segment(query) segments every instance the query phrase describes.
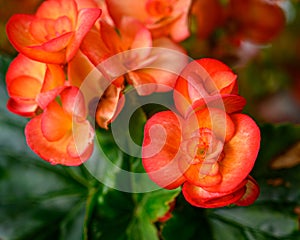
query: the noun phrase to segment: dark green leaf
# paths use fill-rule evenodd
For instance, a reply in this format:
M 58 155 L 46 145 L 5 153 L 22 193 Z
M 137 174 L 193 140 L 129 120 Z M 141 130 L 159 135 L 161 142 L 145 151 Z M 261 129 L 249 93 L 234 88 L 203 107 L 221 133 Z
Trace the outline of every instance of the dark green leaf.
M 126 239 L 130 240 L 135 239 L 158 239 L 158 231 L 154 223 L 158 218 L 163 216 L 169 209 L 169 203 L 173 201 L 178 194 L 180 190 L 158 190 L 154 192 L 144 193 L 140 193 L 135 196 L 133 194 L 116 191 L 112 189 L 105 189 L 98 195 L 98 203 L 95 207 L 93 221 L 91 221 L 90 228 L 89 239 Z

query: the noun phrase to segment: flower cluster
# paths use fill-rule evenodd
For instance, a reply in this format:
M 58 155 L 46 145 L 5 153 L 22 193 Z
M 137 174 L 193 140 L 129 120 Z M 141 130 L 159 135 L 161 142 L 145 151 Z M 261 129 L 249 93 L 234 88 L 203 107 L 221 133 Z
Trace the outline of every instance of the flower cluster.
M 117 116 L 125 102 L 124 94 L 129 87 L 133 87 L 140 96 L 173 90 L 176 112 L 168 111 L 160 112 L 151 117 L 145 125 L 142 152 L 142 161 L 145 169 L 151 179 L 160 186 L 169 189 L 182 186 L 184 196 L 192 205 L 203 207 L 219 207 L 234 203 L 238 205 L 249 205 L 257 198 L 259 191 L 255 180 L 249 175 L 257 156 L 260 140 L 260 132 L 254 121 L 249 117 L 241 113 L 245 103 L 244 98 L 238 95 L 238 90 L 236 76 L 229 67 L 216 60 L 206 58 L 188 63 L 187 51 L 179 44 L 189 36 L 188 18 L 191 8 L 191 0 L 143 0 L 139 1 L 95 0 L 46 0 L 39 7 L 34 15 L 22 14 L 13 15 L 7 23 L 7 34 L 10 41 L 19 53 L 9 67 L 6 77 L 9 100 L 7 106 L 9 110 L 21 116 L 31 118 L 25 129 L 26 140 L 30 148 L 43 159 L 53 164 L 76 166 L 88 160 L 92 153 L 95 130 L 88 120 L 89 115 L 94 118 L 99 127 L 106 129 Z M 85 81 L 94 69 L 101 78 L 95 78 L 89 88 L 97 98 L 82 90 Z
M 91 71 L 106 60 L 117 54 L 136 49 L 146 49 L 141 52 L 128 52 L 120 56 L 117 66 L 107 66 L 102 72 L 111 82 L 97 93 L 100 97 L 95 115 L 99 127 L 106 128 L 125 102 L 120 100 L 127 85 L 131 85 L 135 87 L 140 95 L 148 95 L 155 91 L 167 91 L 175 85 L 176 76 L 172 73 L 150 68 L 150 64 L 159 65 L 162 61 L 167 62 L 173 60 L 173 56 L 159 54 L 150 48 L 166 48 L 185 53 L 184 49 L 177 43 L 188 36 L 187 15 L 191 0 L 183 0 L 174 2 L 150 0 L 141 1 L 137 4 L 129 1 L 122 2 L 118 1 L 70 0 L 47 0 L 41 4 L 34 15 L 24 14 L 15 14 L 9 20 L 6 28 L 8 38 L 19 54 L 13 61 L 8 70 L 6 78 L 7 87 L 10 98 L 7 105 L 8 109 L 18 115 L 32 118 L 26 126 L 25 133 L 27 142 L 31 149 L 45 160 L 53 164 L 74 165 L 80 165 L 90 157 L 93 149 L 94 130 L 87 119 L 90 101 L 81 93 L 80 86 Z M 179 65 L 185 65 L 186 59 L 179 60 Z M 99 82 L 95 82 L 92 87 L 96 89 Z M 152 87 L 145 85 L 152 82 Z M 119 75 L 121 67 L 123 72 Z
M 249 175 L 257 156 L 260 144 L 260 133 L 259 129 L 253 120 L 245 114 L 240 113 L 246 101 L 237 94 L 237 77 L 230 68 L 217 60 L 204 58 L 192 62 L 186 66 L 177 81 L 174 92 L 174 97 L 177 113 L 170 111 L 158 112 L 146 122 L 143 146 L 143 165 L 150 178 L 160 186 L 170 190 L 183 185 L 182 189 L 185 199 L 195 206 L 208 208 L 225 206 L 230 204 L 234 204 L 242 206 L 251 204 L 258 197 L 259 189 L 254 179 Z

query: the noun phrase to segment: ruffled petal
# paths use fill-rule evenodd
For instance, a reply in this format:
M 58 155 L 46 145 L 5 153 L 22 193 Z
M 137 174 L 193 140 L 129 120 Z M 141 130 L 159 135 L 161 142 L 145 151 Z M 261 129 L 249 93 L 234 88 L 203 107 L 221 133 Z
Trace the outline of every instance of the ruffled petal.
M 179 119 L 175 114 L 170 111 L 164 111 L 156 114 L 149 119 L 146 124 L 144 130 L 144 138 L 142 152 L 142 159 L 143 165 L 150 178 L 157 184 L 163 188 L 172 189 L 179 187 L 185 180 L 179 168 L 178 164 L 179 158 L 180 160 L 179 150 L 181 142 L 181 127 Z
M 29 77 L 33 78 L 37 80 L 42 84 L 45 74 L 47 66 L 46 64 L 36 61 L 34 61 L 30 59 L 22 54 L 18 54 L 18 55 L 11 63 L 6 74 L 6 83 L 9 87 L 11 80 L 12 82 L 15 78 L 22 77 Z
M 142 71 L 152 76 L 157 84 L 156 91 L 159 92 L 165 92 L 174 89 L 175 85 L 177 79 L 179 74 L 187 63 L 188 62 L 188 58 L 185 53 L 186 53 L 184 49 L 179 45 L 175 43 L 171 40 L 167 38 L 160 38 L 153 41 L 153 48 L 148 58 L 149 59 L 153 58 L 153 61 L 146 65 L 146 67 L 142 69 Z M 176 59 L 176 62 L 173 60 Z
M 6 26 L 6 29 L 8 37 L 13 46 L 21 53 L 32 59 L 37 61 L 51 63 L 55 63 L 60 64 L 65 62 L 65 51 L 53 52 L 47 52 L 40 46 L 42 43 L 33 38 L 29 30 L 31 23 L 35 20 L 34 16 L 22 14 L 14 14 L 9 20 Z M 32 50 L 34 45 L 36 49 Z
M 221 173 L 223 178 L 221 183 L 213 187 L 205 188 L 207 191 L 222 192 L 227 192 L 234 188 L 242 181 L 246 178 L 252 169 L 254 165 L 255 161 L 257 157 L 260 145 L 260 131 L 258 127 L 254 121 L 248 116 L 243 114 L 233 114 L 231 117 L 235 127 L 235 135 L 225 144 L 223 154 L 224 152 L 224 157 L 222 161 L 219 162 L 220 168 Z
M 74 35 L 74 33 L 73 31 L 64 34 L 58 37 L 52 39 L 48 41 L 39 43 L 38 45 L 34 45 L 28 46 L 27 47 L 33 51 L 31 52 L 42 51 L 45 53 L 43 54 L 53 53 L 57 53 L 62 52 L 60 53 L 65 54 L 65 48 L 67 47 L 71 40 Z M 43 59 L 39 61 L 50 63 L 47 59 Z M 52 62 L 55 63 L 60 63 L 58 62 Z
M 84 81 L 88 76 L 95 68 L 95 67 L 85 54 L 84 54 L 79 50 L 73 59 L 68 64 L 68 79 L 71 85 L 79 88 Z M 93 86 L 96 87 L 96 85 Z
M 30 100 L 22 100 L 18 99 L 10 98 L 7 103 L 7 106 L 8 110 L 14 113 L 24 117 L 31 117 L 35 116 L 35 113 L 38 107 L 36 101 Z
M 60 164 L 70 166 L 77 166 L 83 163 L 83 159 L 80 157 L 74 157 L 70 156 L 67 150 L 69 144 L 72 139 L 72 135 L 70 134 L 65 135 L 65 136 L 57 141 L 48 141 L 44 136 L 42 132 L 41 127 L 42 115 L 39 115 L 29 121 L 25 128 L 25 134 L 27 143 L 30 148 L 38 155 L 43 159 L 53 164 Z
M 75 24 L 77 20 L 76 15 L 77 17 L 77 5 L 75 1 L 73 0 L 62 0 L 64 1 L 56 0 L 50 0 L 43 2 L 39 7 L 36 12 L 36 17 L 41 18 L 56 19 L 62 16 L 66 16 L 67 17 L 71 20 L 73 27 L 74 28 L 75 28 Z
M 123 17 L 121 21 L 120 28 L 121 37 L 122 41 L 123 49 L 126 50 L 144 47 L 151 47 L 152 45 L 152 39 L 150 31 L 140 22 L 135 19 L 136 18 L 130 17 Z M 127 27 L 130 26 L 130 28 Z
M 141 70 L 139 71 L 129 72 L 127 81 L 134 86 L 138 94 L 141 96 L 149 95 L 155 91 L 157 87 L 157 85 L 154 78 L 152 76 L 145 72 Z
M 68 87 L 62 91 L 60 95 L 61 96 L 61 100 L 62 106 L 65 112 L 66 112 L 71 116 L 82 117 L 80 118 L 85 119 L 87 115 L 86 105 L 85 100 L 82 94 L 78 88 L 76 87 Z
M 229 94 L 221 94 L 223 95 L 210 96 L 203 99 L 203 98 L 200 99 L 195 101 L 187 108 L 186 113 L 188 114 L 192 111 L 198 111 L 205 108 L 217 108 L 223 110 L 227 113 L 230 114 L 240 112 L 242 111 L 246 104 L 246 100 L 242 96 Z
M 208 58 L 204 58 L 202 59 L 193 61 L 187 65 L 180 75 L 178 79 L 175 87 L 174 98 L 175 104 L 178 110 L 184 115 L 195 101 L 202 101 L 208 104 L 210 99 L 216 101 L 214 98 L 219 99 L 220 103 L 222 102 L 222 95 L 227 94 L 237 94 L 237 85 L 236 76 L 228 66 L 217 60 Z
M 145 21 L 148 16 L 145 6 L 146 2 L 145 0 L 138 1 L 132 0 L 123 1 L 115 0 L 106 0 L 107 7 L 110 14 L 117 26 L 119 26 L 122 18 L 124 16 L 133 16 L 137 19 L 142 22 Z
M 234 123 L 229 115 L 225 112 L 219 109 L 211 108 L 206 108 L 196 112 L 192 112 L 187 120 L 186 125 L 187 127 L 184 128 L 184 139 L 189 139 L 192 134 L 200 128 L 207 128 L 211 130 L 221 142 L 228 142 L 234 135 L 236 131 Z
M 43 85 L 41 91 L 42 92 L 44 92 L 52 90 L 56 88 L 64 86 L 66 78 L 63 70 L 61 66 L 59 65 L 47 64 L 47 68 L 44 79 Z
M 42 87 L 41 83 L 38 79 L 30 77 L 31 76 L 20 76 L 10 81 L 10 83 L 7 87 L 10 97 L 15 97 L 22 99 L 29 99 L 34 100 L 39 93 Z
M 76 118 L 74 119 L 73 120 L 73 125 L 72 129 L 73 139 L 69 144 L 67 148 L 68 153 L 73 157 L 80 157 L 86 155 L 90 155 L 92 150 L 94 149 L 90 147 L 93 146 L 94 133 L 94 129 L 92 128 L 90 124 L 87 120 L 81 121 L 78 122 Z
M 75 34 L 71 42 L 68 46 L 66 52 L 66 59 L 68 63 L 74 56 L 78 50 L 83 39 L 88 32 L 92 28 L 96 21 L 100 16 L 101 14 L 101 10 L 96 8 L 88 8 L 86 9 L 81 9 L 78 14 L 78 18 L 77 25 L 75 30 Z
M 105 44 L 102 39 L 102 37 L 98 29 L 94 28 L 92 28 L 87 34 L 83 40 L 81 45 L 80 48 L 82 51 L 89 59 L 95 66 L 97 66 L 104 60 L 110 56 L 114 54 L 109 50 Z
M 62 138 L 70 131 L 71 131 L 72 125 L 72 120 L 70 116 L 63 109 L 57 102 L 51 102 L 47 107 L 42 115 L 41 122 L 41 130 L 43 134 L 44 137 L 49 141 L 57 141 Z
M 248 180 L 246 184 L 246 191 L 242 197 L 242 198 L 238 200 L 235 204 L 239 206 L 247 206 L 252 204 L 258 197 L 260 192 L 259 187 L 256 181 L 250 176 L 248 176 Z
M 121 87 L 117 87 L 113 84 L 111 84 L 105 91 L 100 100 L 98 104 L 97 109 L 95 115 L 96 121 L 99 126 L 103 128 L 108 129 L 108 124 L 112 121 L 114 117 L 116 117 L 121 110 L 124 104 L 125 98 L 121 96 L 123 95 L 121 93 L 122 89 Z
M 208 208 L 214 208 L 223 207 L 234 203 L 238 201 L 244 194 L 246 190 L 247 189 L 243 186 L 239 188 L 235 188 L 233 191 L 224 193 L 216 192 L 209 192 L 200 187 L 198 187 L 187 182 L 183 185 L 182 191 L 185 198 L 190 204 L 197 207 Z
M 186 169 L 188 170 L 184 171 L 184 175 L 187 181 L 192 184 L 201 187 L 208 187 L 213 186 L 219 184 L 222 180 L 222 176 L 219 172 L 219 167 L 217 163 L 215 164 L 204 164 L 188 165 L 185 161 L 181 161 L 181 169 L 185 170 Z M 185 164 L 186 166 L 182 165 Z

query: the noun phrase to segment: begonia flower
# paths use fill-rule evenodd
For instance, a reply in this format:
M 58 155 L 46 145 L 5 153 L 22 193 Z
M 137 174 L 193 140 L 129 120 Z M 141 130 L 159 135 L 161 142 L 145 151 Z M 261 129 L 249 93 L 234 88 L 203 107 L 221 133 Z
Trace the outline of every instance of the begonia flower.
M 176 83 L 174 94 L 174 100 L 178 110 L 184 115 L 187 113 L 190 108 L 195 108 L 195 104 L 198 108 L 206 106 L 221 108 L 230 113 L 241 111 L 246 103 L 244 98 L 238 95 L 237 77 L 227 65 L 215 59 L 207 58 L 202 58 L 202 59 L 193 61 L 186 66 L 180 75 Z
M 240 105 L 244 106 L 244 99 L 235 97 L 232 101 L 223 104 L 227 106 L 223 109 L 217 106 L 208 104 L 205 98 L 210 98 L 216 94 L 220 95 L 220 101 L 224 100 L 223 95 L 232 94 L 237 97 L 236 75 L 224 64 L 216 60 L 204 59 L 190 63 L 199 65 L 199 61 L 203 67 L 198 69 L 189 64 L 183 71 L 187 80 L 183 81 L 183 76 L 178 77 L 181 85 L 176 84 L 177 96 L 174 92 L 174 98 L 178 112 L 166 111 L 156 113 L 146 123 L 144 130 L 144 139 L 142 147 L 142 163 L 150 178 L 159 186 L 168 189 L 172 189 L 182 186 L 183 196 L 194 206 L 210 208 L 226 206 L 232 204 L 243 206 L 253 203 L 258 196 L 259 192 L 258 186 L 254 179 L 249 176 L 257 157 L 260 145 L 260 132 L 255 122 L 248 116 L 237 111 L 225 111 L 229 109 L 241 110 Z M 193 85 L 191 90 L 188 76 L 192 76 Z M 239 98 L 242 103 L 238 103 Z
M 168 38 L 163 38 L 152 40 L 151 33 L 138 21 L 132 18 L 123 17 L 118 33 L 115 28 L 103 21 L 100 21 L 100 30 L 93 28 L 87 35 L 83 41 L 81 48 L 82 51 L 107 79 L 111 81 L 112 86 L 108 88 L 100 102 L 108 100 L 103 106 L 108 103 L 110 106 L 105 109 L 110 110 L 104 114 L 104 110 L 98 107 L 96 120 L 101 127 L 107 128 L 107 124 L 111 121 L 113 115 L 117 112 L 118 102 L 122 96 L 122 92 L 126 84 L 133 85 L 140 96 L 148 95 L 154 92 L 160 92 L 169 91 L 174 88 L 177 77 L 176 72 L 180 72 L 187 62 L 187 58 L 183 49 Z M 173 72 L 164 69 L 167 65 L 172 66 Z M 174 56 L 177 56 L 177 61 L 174 65 Z
M 101 10 L 97 8 L 85 8 L 79 9 L 76 0 L 48 0 L 43 2 L 37 10 L 35 15 L 21 14 L 16 14 L 11 17 L 7 24 L 7 35 L 13 46 L 21 53 L 34 60 L 49 63 L 63 64 L 71 60 L 78 50 L 82 40 L 87 33 L 92 27 L 101 14 Z M 82 1 L 78 0 L 79 4 Z
M 237 202 L 244 196 L 244 203 L 248 202 L 251 203 L 257 198 L 258 190 L 254 179 L 248 189 L 246 180 L 253 167 L 258 153 L 260 142 L 260 133 L 258 128 L 254 121 L 246 115 L 238 113 L 229 115 L 219 109 L 209 109 L 205 108 L 196 112 L 195 114 L 198 121 L 193 117 L 185 119 L 170 111 L 160 112 L 151 117 L 147 122 L 145 127 L 142 158 L 143 165 L 150 178 L 157 184 L 162 187 L 168 189 L 173 189 L 183 185 L 183 192 L 187 199 L 191 204 L 203 207 L 222 206 Z M 206 202 L 216 198 L 221 198 L 213 206 Z M 247 191 L 247 199 L 244 195 Z M 189 201 L 191 199 L 199 199 L 197 200 Z
M 47 107 L 42 114 L 39 115 L 30 120 L 26 126 L 25 133 L 27 143 L 31 149 L 43 159 L 53 164 L 59 164 L 71 166 L 77 166 L 83 163 L 91 156 L 93 149 L 94 130 L 86 118 L 87 117 L 87 113 L 84 100 L 78 88 L 74 87 L 67 87 L 60 93 L 60 101 L 52 101 Z
M 123 16 L 130 16 L 137 19 L 144 24 L 146 28 L 150 30 L 154 38 L 165 37 L 171 37 L 174 41 L 179 42 L 185 39 L 189 36 L 188 21 L 188 14 L 191 2 L 191 0 L 143 0 L 139 1 L 129 0 L 125 1 L 111 0 L 106 0 L 109 12 L 118 28 L 121 24 Z
M 6 81 L 8 93 L 10 97 L 7 106 L 10 111 L 16 114 L 26 117 L 31 117 L 35 115 L 39 108 L 44 109 L 47 105 L 50 102 L 63 90 L 65 83 L 65 76 L 61 66 L 53 64 L 47 64 L 31 60 L 20 53 L 11 63 L 6 74 Z

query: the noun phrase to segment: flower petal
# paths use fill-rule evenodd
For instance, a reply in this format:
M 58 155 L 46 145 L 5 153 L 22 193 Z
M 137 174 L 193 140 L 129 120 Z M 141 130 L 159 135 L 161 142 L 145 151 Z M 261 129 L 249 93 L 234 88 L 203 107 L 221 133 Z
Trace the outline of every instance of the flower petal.
M 38 51 L 42 51 L 46 54 L 50 53 L 54 53 L 63 52 L 61 53 L 65 54 L 65 49 L 70 42 L 74 34 L 74 32 L 72 31 L 59 36 L 48 41 L 43 42 L 36 45 L 27 46 L 28 48 L 32 50 L 32 52 Z M 39 61 L 50 63 L 47 59 L 43 59 Z M 58 62 L 53 62 L 56 63 L 60 63 Z
M 20 76 L 11 80 L 9 85 L 7 87 L 10 97 L 17 97 L 21 99 L 30 99 L 34 100 L 39 93 L 42 87 L 41 83 L 38 79 L 30 77 L 31 76 Z
M 41 82 L 42 85 L 42 81 L 43 82 L 47 66 L 46 64 L 36 61 L 34 61 L 30 59 L 22 54 L 18 54 L 18 55 L 11 63 L 6 74 L 6 83 L 9 87 L 11 81 L 12 81 L 16 78 L 25 76 L 29 76 Z
M 104 42 L 102 37 L 98 29 L 94 28 L 92 28 L 87 34 L 83 40 L 81 45 L 80 47 L 82 51 L 89 59 L 95 66 L 97 66 L 104 60 L 110 56 L 113 55 L 113 51 L 111 54 L 110 50 L 112 49 L 108 49 Z
M 156 91 L 159 92 L 165 92 L 175 88 L 175 84 L 179 74 L 187 63 L 188 62 L 188 58 L 184 49 L 179 45 L 175 43 L 171 40 L 167 38 L 160 38 L 153 41 L 153 48 L 148 58 L 149 59 L 153 58 L 154 60 L 143 68 L 142 71 L 152 76 L 155 80 L 157 84 Z M 176 60 L 174 63 L 174 58 Z
M 11 98 L 8 101 L 7 106 L 8 110 L 14 113 L 24 117 L 31 117 L 35 116 L 35 113 L 38 107 L 37 103 L 35 101 L 31 100 L 23 100 Z
M 62 106 L 65 112 L 67 112 L 70 116 L 74 117 L 74 116 L 83 118 L 84 119 L 86 118 L 87 112 L 85 102 L 85 100 L 80 90 L 76 87 L 68 87 L 62 91 L 60 95 L 61 97 Z
M 74 28 L 75 27 L 77 12 L 77 6 L 75 1 L 73 0 L 64 0 L 62 1 L 58 0 L 50 0 L 43 2 L 39 7 L 36 12 L 36 16 L 39 18 L 57 19 L 58 18 L 62 16 L 66 16 L 67 17 L 72 21 L 73 27 Z
M 196 60 L 188 64 L 182 72 L 176 83 L 174 97 L 175 104 L 178 110 L 184 115 L 195 101 L 201 100 L 207 103 L 210 97 L 214 97 L 218 98 L 221 102 L 223 94 L 237 94 L 237 87 L 236 76 L 228 66 L 217 60 L 208 58 L 204 58 L 202 59 Z
M 225 144 L 224 149 L 224 156 L 223 160 L 219 162 L 220 168 L 221 173 L 223 178 L 221 183 L 213 187 L 205 188 L 208 191 L 223 192 L 227 192 L 234 188 L 242 181 L 246 178 L 252 169 L 256 160 L 260 145 L 260 131 L 258 127 L 254 121 L 248 116 L 243 114 L 234 114 L 230 116 L 235 126 L 235 135 Z
M 83 159 L 78 157 L 73 157 L 68 154 L 67 149 L 69 143 L 72 139 L 72 135 L 66 135 L 62 138 L 57 141 L 53 141 L 51 142 L 46 139 L 41 131 L 41 127 L 42 115 L 39 115 L 29 121 L 25 128 L 26 141 L 30 148 L 43 159 L 53 164 L 60 164 L 70 166 L 77 166 L 83 163 Z
M 82 53 L 83 52 L 79 50 L 75 56 L 68 64 L 68 81 L 69 79 L 71 85 L 79 88 L 84 81 L 88 76 L 95 68 L 95 67 L 90 61 L 86 55 Z
M 225 111 L 225 112 L 229 114 L 234 113 L 241 112 L 246 104 L 246 100 L 242 96 L 229 94 L 221 94 L 223 95 L 218 95 L 199 99 L 195 101 L 194 102 L 194 103 L 190 105 L 189 109 L 187 110 L 187 114 L 191 111 L 197 111 L 207 107 L 208 108 L 218 108 Z
M 62 87 L 58 87 L 54 89 L 44 92 L 39 93 L 35 99 L 39 107 L 44 110 L 45 109 L 47 108 L 48 104 L 55 100 L 55 99 L 65 88 L 63 85 Z
M 211 130 L 221 142 L 228 142 L 234 135 L 236 131 L 234 123 L 229 115 L 225 112 L 219 109 L 215 108 L 206 108 L 195 112 L 196 113 L 192 112 L 187 120 L 186 125 L 187 127 L 184 128 L 184 139 L 189 139 L 192 134 L 200 128 L 207 128 Z
M 256 181 L 250 176 L 247 177 L 248 181 L 246 184 L 246 191 L 242 198 L 238 200 L 235 204 L 239 206 L 247 206 L 253 203 L 258 197 L 260 192 L 259 187 Z
M 98 18 L 99 18 L 101 14 L 101 10 L 96 8 L 88 8 L 84 9 L 81 9 L 78 14 L 78 20 L 76 28 L 74 37 L 71 42 L 68 46 L 66 52 L 66 59 L 68 63 L 74 56 L 78 50 L 82 41 L 85 36 L 95 23 Z
M 60 87 L 64 86 L 65 80 L 65 75 L 63 70 L 61 66 L 59 65 L 47 64 L 47 70 L 45 74 L 42 90 L 40 91 L 44 92 L 52 90 L 58 87 Z
M 63 109 L 58 103 L 54 101 L 49 104 L 42 115 L 41 122 L 41 130 L 44 137 L 49 141 L 57 141 L 64 137 L 67 133 L 67 132 L 71 130 L 72 126 L 72 123 L 71 118 Z
M 178 155 L 181 139 L 181 128 L 179 118 L 172 111 L 158 112 L 148 120 L 144 129 L 144 138 L 142 150 L 142 162 L 145 169 L 149 176 L 155 183 L 164 188 L 172 189 L 179 187 L 186 179 L 183 177 L 178 165 L 179 155 Z
M 86 120 L 78 122 L 75 117 L 73 121 L 72 134 L 73 132 L 73 141 L 70 141 L 70 142 L 67 149 L 70 156 L 75 157 L 80 157 L 89 153 L 88 155 L 90 155 L 92 150 L 94 149 L 90 147 L 93 146 L 94 133 L 94 129 L 91 127 L 90 123 Z
M 222 175 L 219 172 L 218 167 L 219 169 L 218 164 L 198 164 L 194 165 L 184 166 L 182 164 L 188 164 L 184 161 L 179 162 L 181 163 L 181 167 L 181 169 L 186 169 L 188 170 L 184 171 L 184 175 L 188 182 L 199 187 L 208 187 L 216 185 L 220 183 L 222 179 Z
M 233 191 L 225 193 L 215 192 L 209 192 L 200 187 L 198 187 L 187 182 L 183 185 L 182 191 L 185 198 L 190 204 L 197 207 L 210 208 L 214 208 L 223 207 L 234 203 L 240 199 L 244 194 L 245 193 L 246 189 L 243 185 L 239 188 L 235 188 Z
M 128 17 L 123 17 L 121 21 L 120 28 L 120 33 L 121 33 L 123 49 L 126 50 L 145 47 L 151 47 L 152 45 L 152 39 L 150 31 L 140 22 L 135 19 L 136 18 Z M 127 27 L 130 26 L 130 28 Z
M 136 70 L 138 71 L 129 72 L 127 81 L 134 86 L 139 95 L 142 96 L 150 95 L 152 93 L 156 90 L 157 85 L 155 81 L 152 76 L 141 70 Z
M 123 16 L 134 16 L 134 17 L 142 22 L 146 19 L 148 14 L 147 13 L 145 6 L 145 0 L 138 1 L 132 0 L 123 1 L 115 0 L 106 0 L 107 7 L 110 14 L 117 26 L 119 26 L 120 23 Z
M 39 49 L 38 47 L 41 43 L 32 37 L 29 30 L 31 23 L 35 20 L 34 16 L 23 14 L 16 14 L 11 17 L 7 23 L 6 28 L 7 34 L 9 39 L 12 44 L 16 49 L 16 50 L 30 58 L 34 60 L 43 62 L 52 63 L 56 63 L 60 64 L 65 62 L 65 54 L 63 51 L 55 52 L 45 52 L 44 49 Z M 33 50 L 32 46 L 37 48 Z
M 125 97 L 122 97 L 122 89 L 121 87 L 117 87 L 113 84 L 111 84 L 105 91 L 100 100 L 98 104 L 97 109 L 95 114 L 97 124 L 101 127 L 107 129 L 108 129 L 108 124 L 112 121 L 114 117 L 116 117 L 121 110 L 123 106 L 125 101 Z

